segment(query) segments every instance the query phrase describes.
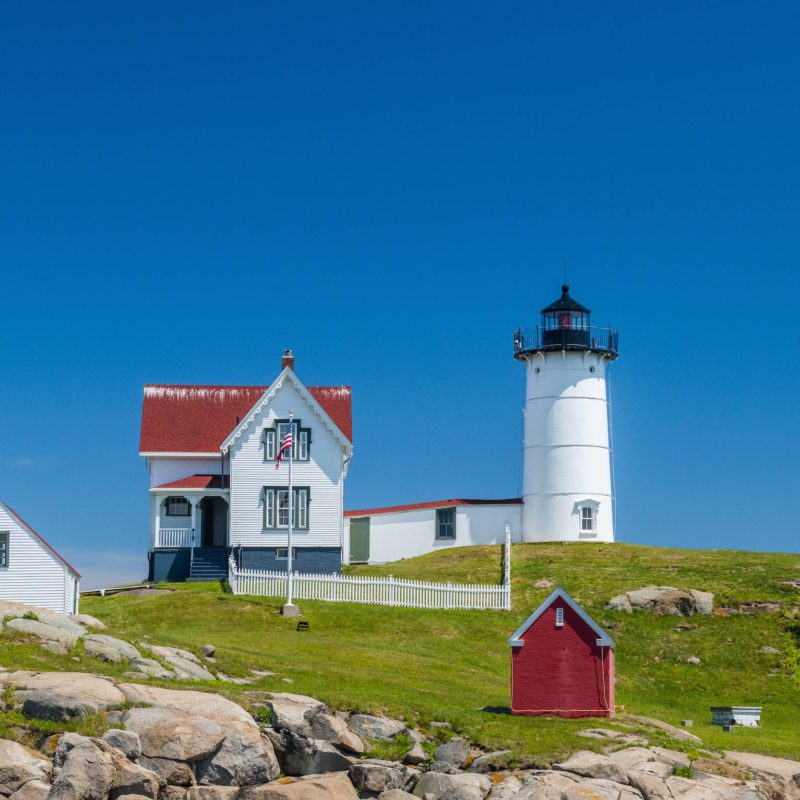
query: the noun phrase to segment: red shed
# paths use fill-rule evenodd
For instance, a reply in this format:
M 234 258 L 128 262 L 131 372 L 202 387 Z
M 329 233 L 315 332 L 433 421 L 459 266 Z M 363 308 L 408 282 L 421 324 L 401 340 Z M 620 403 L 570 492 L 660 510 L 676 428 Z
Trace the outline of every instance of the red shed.
M 508 640 L 511 647 L 511 713 L 523 715 L 555 715 L 563 717 L 610 716 L 614 709 L 614 641 L 562 588 L 557 588 Z

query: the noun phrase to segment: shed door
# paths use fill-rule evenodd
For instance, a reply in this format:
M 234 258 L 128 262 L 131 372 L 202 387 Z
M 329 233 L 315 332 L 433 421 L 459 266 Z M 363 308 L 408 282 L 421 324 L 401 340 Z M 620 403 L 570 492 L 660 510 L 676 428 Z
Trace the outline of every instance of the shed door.
M 368 562 L 370 550 L 370 517 L 352 518 L 350 521 L 350 562 Z

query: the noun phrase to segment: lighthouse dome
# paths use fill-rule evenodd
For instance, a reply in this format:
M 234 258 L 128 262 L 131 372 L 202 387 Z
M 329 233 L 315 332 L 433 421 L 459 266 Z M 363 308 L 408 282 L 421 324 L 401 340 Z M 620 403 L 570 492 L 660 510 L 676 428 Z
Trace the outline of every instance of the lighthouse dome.
M 561 286 L 562 294 L 558 299 L 549 305 L 542 309 L 541 314 L 547 314 L 553 312 L 576 312 L 587 315 L 591 314 L 590 309 L 579 303 L 570 296 L 569 291 L 570 287 L 566 283 Z

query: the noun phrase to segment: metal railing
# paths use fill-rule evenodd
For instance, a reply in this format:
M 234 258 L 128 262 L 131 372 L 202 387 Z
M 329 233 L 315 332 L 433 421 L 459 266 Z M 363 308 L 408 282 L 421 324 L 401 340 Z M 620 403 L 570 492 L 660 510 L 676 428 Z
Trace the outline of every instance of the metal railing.
M 514 354 L 518 355 L 522 353 L 551 350 L 592 350 L 608 353 L 616 357 L 618 353 L 619 332 L 609 327 L 587 326 L 567 326 L 555 328 L 545 328 L 540 325 L 525 329 L 517 329 L 514 333 Z
M 188 548 L 192 547 L 193 531 L 191 528 L 161 528 L 156 531 L 155 544 L 155 548 Z

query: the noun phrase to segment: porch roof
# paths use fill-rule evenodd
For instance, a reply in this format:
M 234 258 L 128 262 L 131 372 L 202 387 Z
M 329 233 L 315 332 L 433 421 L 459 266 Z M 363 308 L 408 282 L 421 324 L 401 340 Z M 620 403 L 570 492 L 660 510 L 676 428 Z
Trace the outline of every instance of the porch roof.
M 230 482 L 228 475 L 222 476 L 218 474 L 213 475 L 209 474 L 197 474 L 160 485 L 153 488 L 160 489 L 228 489 Z

